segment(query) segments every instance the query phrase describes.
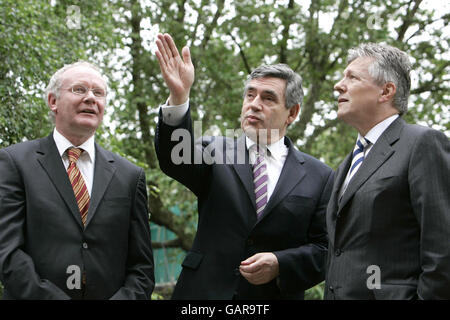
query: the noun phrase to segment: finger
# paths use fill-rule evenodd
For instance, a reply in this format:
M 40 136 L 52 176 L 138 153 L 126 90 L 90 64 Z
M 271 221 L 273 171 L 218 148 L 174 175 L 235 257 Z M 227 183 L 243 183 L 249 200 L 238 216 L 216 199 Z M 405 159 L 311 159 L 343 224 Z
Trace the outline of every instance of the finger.
M 159 51 L 155 51 L 155 54 L 157 58 L 160 68 L 161 71 L 164 76 L 166 73 L 166 65 L 164 59 Z
M 258 254 L 260 253 L 256 254 L 252 256 L 241 262 L 241 265 L 248 265 L 253 263 L 256 262 L 260 254 Z
M 248 273 L 253 273 L 257 272 L 261 269 L 261 265 L 256 262 L 246 265 L 242 265 L 241 264 L 240 269 Z
M 189 47 L 185 46 L 182 50 L 182 54 L 184 63 L 188 65 L 193 65 L 191 59 L 190 51 Z
M 241 275 L 250 283 L 254 285 L 257 285 L 261 283 L 260 275 L 251 273 L 249 273 L 241 271 Z
M 168 50 L 170 53 L 172 57 L 177 58 L 179 57 L 179 53 L 177 48 L 172 38 L 169 34 L 165 34 L 164 37 L 165 38 Z
M 156 44 L 158 48 L 157 53 L 159 50 L 161 60 L 166 64 L 168 63 L 169 59 L 168 55 L 163 43 L 159 38 L 157 41 L 156 39 Z M 157 56 L 158 58 L 158 55 Z

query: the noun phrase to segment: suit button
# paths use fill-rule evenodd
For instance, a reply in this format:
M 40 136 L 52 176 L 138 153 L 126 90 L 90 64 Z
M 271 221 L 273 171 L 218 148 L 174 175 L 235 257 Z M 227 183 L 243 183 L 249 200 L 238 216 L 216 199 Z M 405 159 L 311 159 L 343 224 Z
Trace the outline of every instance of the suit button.
M 334 293 L 334 287 L 333 286 L 329 286 L 329 291 L 333 293 Z
M 88 244 L 85 242 L 83 242 L 82 246 L 84 249 L 88 249 Z
M 338 247 L 335 251 L 335 256 L 340 256 L 342 252 Z
M 254 244 L 254 240 L 252 238 L 248 238 L 250 239 L 247 239 L 246 243 L 248 243 L 246 244 L 250 246 Z

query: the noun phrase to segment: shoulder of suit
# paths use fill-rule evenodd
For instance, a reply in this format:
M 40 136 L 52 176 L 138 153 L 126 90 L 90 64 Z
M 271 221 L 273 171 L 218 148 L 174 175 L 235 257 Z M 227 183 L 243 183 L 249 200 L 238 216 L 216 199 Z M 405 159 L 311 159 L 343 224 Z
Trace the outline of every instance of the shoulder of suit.
M 1 149 L 11 154 L 19 153 L 22 154 L 28 152 L 33 152 L 39 148 L 40 142 L 44 140 L 46 138 L 38 138 L 40 139 L 36 139 L 22 142 L 5 147 Z
M 405 122 L 404 130 L 402 134 L 410 138 L 419 137 L 426 135 L 435 136 L 444 136 L 446 135 L 442 132 L 438 130 L 425 126 L 424 126 L 417 124 L 409 124 Z
M 320 169 L 326 171 L 332 171 L 332 168 L 320 160 L 311 155 L 308 154 L 299 150 L 298 149 L 297 147 L 293 145 L 291 149 L 291 150 L 297 154 L 297 158 L 299 156 L 305 160 L 305 163 L 307 163 Z
M 105 157 L 108 161 L 112 160 L 116 166 L 123 166 L 129 168 L 131 168 L 137 170 L 142 170 L 142 168 L 134 164 L 129 160 L 122 156 L 105 149 L 99 145 L 97 144 L 96 144 L 98 152 L 102 152 Z

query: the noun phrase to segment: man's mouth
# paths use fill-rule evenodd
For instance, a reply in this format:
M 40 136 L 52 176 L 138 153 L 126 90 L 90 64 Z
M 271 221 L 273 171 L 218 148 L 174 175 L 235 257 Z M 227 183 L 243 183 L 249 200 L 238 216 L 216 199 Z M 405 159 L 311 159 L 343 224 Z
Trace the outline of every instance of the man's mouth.
M 338 103 L 346 102 L 349 100 L 344 98 L 339 98 L 338 101 Z
M 96 113 L 94 110 L 86 109 L 84 110 L 83 110 L 79 113 L 97 114 Z
M 248 116 L 245 117 L 250 121 L 258 121 L 261 119 L 257 117 L 252 115 L 248 115 Z

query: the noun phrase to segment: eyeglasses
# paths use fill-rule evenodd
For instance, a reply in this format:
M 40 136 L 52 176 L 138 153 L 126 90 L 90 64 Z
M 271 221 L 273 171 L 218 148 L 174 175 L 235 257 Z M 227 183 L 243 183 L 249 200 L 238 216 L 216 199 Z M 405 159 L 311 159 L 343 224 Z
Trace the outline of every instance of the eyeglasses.
M 85 86 L 80 84 L 76 84 L 69 88 L 71 91 L 73 93 L 77 95 L 83 96 L 87 95 L 89 91 L 93 91 L 92 92 L 95 97 L 102 98 L 106 97 L 106 92 L 104 89 L 100 88 L 88 88 Z

